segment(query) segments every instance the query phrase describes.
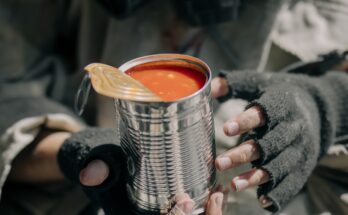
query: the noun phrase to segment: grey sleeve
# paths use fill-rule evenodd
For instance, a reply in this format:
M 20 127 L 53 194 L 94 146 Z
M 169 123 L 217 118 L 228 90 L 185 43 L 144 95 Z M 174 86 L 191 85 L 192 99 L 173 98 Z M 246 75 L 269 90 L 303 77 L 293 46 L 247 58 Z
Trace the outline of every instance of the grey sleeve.
M 20 152 L 32 142 L 40 131 L 41 126 L 45 126 L 54 129 L 72 132 L 82 129 L 83 125 L 78 117 L 62 102 L 65 96 L 69 94 L 68 89 L 65 85 L 67 70 L 63 59 L 56 50 L 56 46 L 62 26 L 68 24 L 62 20 L 64 16 L 63 10 L 68 8 L 67 1 L 28 0 L 24 1 L 1 0 L 0 5 L 0 127 L 0 195 L 4 192 L 2 188 L 12 167 L 12 161 Z
M 63 113 L 75 117 L 75 115 L 66 107 L 62 103 L 65 95 L 72 92 L 68 92 L 66 88 L 66 78 L 67 70 L 63 58 L 57 53 L 56 48 L 64 22 L 63 17 L 67 4 L 63 1 L 30 0 L 21 2 L 8 0 L 5 0 L 0 2 L 0 13 L 1 13 L 0 26 L 0 109 L 2 116 L 0 122 L 0 135 L 17 121 L 24 118 L 43 115 L 51 113 Z
M 54 101 L 44 97 L 25 97 L 23 98 L 16 98 L 0 99 L 0 112 L 2 115 L 0 123 L 0 134 L 4 134 L 6 130 L 17 122 L 25 118 L 40 116 L 45 116 L 51 114 L 62 113 L 73 117 L 76 121 L 80 121 L 74 114 L 72 111 L 60 104 Z

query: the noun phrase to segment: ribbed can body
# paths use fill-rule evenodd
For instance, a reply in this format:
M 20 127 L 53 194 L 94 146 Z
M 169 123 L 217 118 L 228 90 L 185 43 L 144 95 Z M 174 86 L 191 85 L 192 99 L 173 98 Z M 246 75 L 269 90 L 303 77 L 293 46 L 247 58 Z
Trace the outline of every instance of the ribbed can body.
M 214 131 L 212 111 L 212 103 L 210 95 L 210 84 L 211 74 L 209 68 L 197 59 L 193 58 L 195 64 L 201 63 L 206 73 L 207 80 L 205 86 L 192 96 L 173 102 L 161 102 L 151 103 L 119 100 L 115 100 L 116 109 L 120 118 L 120 130 L 122 138 L 122 148 L 128 156 L 127 164 L 129 177 L 127 187 L 130 199 L 139 213 L 147 212 L 151 214 L 165 214 L 172 205 L 174 196 L 180 193 L 187 193 L 196 203 L 197 208 L 194 214 L 202 212 L 207 198 L 211 189 L 215 183 L 215 171 L 214 164 L 215 154 Z M 124 72 L 133 65 L 138 65 L 145 62 L 153 61 L 180 60 L 183 55 L 156 55 L 140 58 L 137 64 L 137 59 L 123 65 L 119 68 Z M 184 61 L 190 63 L 191 57 L 184 56 Z

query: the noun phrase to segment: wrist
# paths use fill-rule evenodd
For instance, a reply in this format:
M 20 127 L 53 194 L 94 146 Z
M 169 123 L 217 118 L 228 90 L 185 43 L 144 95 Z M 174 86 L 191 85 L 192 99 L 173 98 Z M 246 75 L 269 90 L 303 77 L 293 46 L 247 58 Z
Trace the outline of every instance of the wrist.
M 57 161 L 57 154 L 61 146 L 66 139 L 70 137 L 71 133 L 69 132 L 52 130 L 43 128 L 35 140 L 17 156 L 13 162 L 11 171 L 9 177 L 9 179 L 14 181 L 28 183 L 38 183 L 58 181 L 63 181 L 64 177 L 59 168 Z

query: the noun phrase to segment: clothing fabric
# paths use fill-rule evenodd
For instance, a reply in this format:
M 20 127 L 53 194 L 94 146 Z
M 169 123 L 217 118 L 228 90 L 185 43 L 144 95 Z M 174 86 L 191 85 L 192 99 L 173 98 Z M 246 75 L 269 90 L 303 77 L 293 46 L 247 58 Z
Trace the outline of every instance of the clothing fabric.
M 259 73 L 245 71 L 230 73 L 225 75 L 229 85 L 231 98 L 242 98 L 251 102 L 248 107 L 256 105 L 262 108 L 266 119 L 266 126 L 255 130 L 255 135 L 249 136 L 259 144 L 261 157 L 253 162 L 254 166 L 266 170 L 270 176 L 270 181 L 260 186 L 258 196 L 267 196 L 274 202 L 268 209 L 274 212 L 279 210 L 302 189 L 317 163 L 318 159 L 324 155 L 329 147 L 335 143 L 335 136 L 348 135 L 348 126 L 345 112 L 348 101 L 348 89 L 346 83 L 348 83 L 348 76 L 341 72 L 329 72 L 325 75 L 312 77 L 305 75 L 293 74 Z
M 1 149 L 2 155 L 11 154 L 11 156 L 0 156 L 0 168 L 1 182 L 5 181 L 10 168 L 11 160 L 34 139 L 41 126 L 47 126 L 51 124 L 60 124 L 53 128 L 69 131 L 77 131 L 72 127 L 82 127 L 78 119 L 71 111 L 78 83 L 83 73 L 81 68 L 92 62 L 101 62 L 117 66 L 128 60 L 144 55 L 165 52 L 176 52 L 200 29 L 187 26 L 178 18 L 168 0 L 160 4 L 155 1 L 138 10 L 131 16 L 121 20 L 112 18 L 97 2 L 80 0 L 62 1 L 29 0 L 25 1 L 3 0 L 0 4 L 0 45 L 1 49 L 0 58 L 0 109 L 3 116 L 0 121 Z M 238 22 L 221 24 L 218 28 L 237 54 L 241 69 L 257 69 L 271 68 L 278 60 L 271 55 L 275 47 L 292 53 L 295 59 L 307 60 L 336 47 L 348 49 L 345 32 L 341 30 L 346 19 L 345 12 L 346 2 L 342 0 L 314 1 L 287 1 L 269 0 L 265 1 L 251 0 L 245 6 Z M 216 75 L 220 69 L 234 69 L 219 47 L 213 39 L 204 34 L 205 38 L 202 44 L 199 57 L 210 65 Z M 88 124 L 99 122 L 105 126 L 113 126 L 112 116 L 113 108 L 112 103 L 108 100 L 92 95 L 86 112 L 91 114 L 84 116 Z M 58 200 L 54 196 L 38 199 L 37 203 L 22 206 L 25 214 L 41 214 L 38 202 Z M 313 23 L 327 23 L 318 32 L 308 24 L 306 17 L 311 16 Z M 65 120 L 58 120 L 50 116 L 55 114 L 64 115 Z M 343 12 L 326 15 L 331 7 Z M 318 49 L 322 42 L 331 43 L 324 49 Z M 317 43 L 313 40 L 321 35 L 332 35 L 323 37 Z M 273 23 L 280 7 L 281 11 L 274 26 Z M 286 23 L 290 23 L 286 31 L 281 30 Z M 295 41 L 290 39 L 295 33 L 299 35 Z M 231 101 L 228 105 L 240 104 L 240 101 Z M 78 204 L 78 200 L 74 206 L 80 208 L 85 202 Z M 302 45 L 294 45 L 299 40 L 303 41 Z M 95 114 L 105 118 L 94 119 Z M 301 27 L 301 31 L 297 31 L 297 24 Z M 101 104 L 98 108 L 94 107 L 96 103 Z M 303 5 L 310 9 L 301 9 Z M 242 110 L 241 106 L 237 105 L 237 109 Z M 297 53 L 295 49 L 304 50 Z M 22 135 L 28 137 L 23 141 Z M 217 139 L 227 140 L 218 136 Z M 302 11 L 299 17 L 297 11 Z M 6 202 L 10 207 L 12 202 Z M 313 11 L 318 12 L 312 16 Z M 27 124 L 31 119 L 36 119 Z

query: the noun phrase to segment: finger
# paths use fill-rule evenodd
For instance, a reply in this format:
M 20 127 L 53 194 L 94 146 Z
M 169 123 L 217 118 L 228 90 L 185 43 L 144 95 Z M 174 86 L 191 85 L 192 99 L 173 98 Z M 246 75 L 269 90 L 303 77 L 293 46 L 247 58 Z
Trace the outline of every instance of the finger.
M 222 215 L 223 197 L 224 197 L 223 193 L 219 192 L 215 192 L 217 193 L 212 194 L 208 202 L 206 210 L 206 215 Z
M 264 195 L 262 195 L 259 197 L 259 201 L 261 205 L 261 207 L 266 208 L 271 207 L 273 205 L 273 201 L 268 197 Z
M 224 131 L 226 135 L 231 136 L 232 136 L 244 133 L 253 129 L 259 127 L 263 126 L 265 122 L 265 118 L 264 114 L 262 110 L 259 106 L 253 106 L 233 119 L 226 122 L 224 126 Z
M 239 72 L 235 72 L 227 73 L 226 76 L 231 93 L 232 97 L 236 98 L 240 98 L 249 101 L 253 100 L 258 98 L 263 91 L 263 89 L 271 84 L 271 83 L 276 80 L 271 76 L 275 76 L 274 74 L 270 73 L 262 73 L 247 71 L 243 71 Z
M 265 170 L 261 169 L 254 168 L 234 178 L 233 179 L 231 184 L 233 189 L 238 192 L 247 188 L 260 185 L 265 183 L 269 181 L 269 175 Z
M 296 169 L 296 167 L 298 167 L 302 165 L 307 158 L 305 158 L 309 155 L 304 154 L 301 144 L 307 144 L 301 141 L 297 144 L 288 146 L 289 147 L 285 148 L 282 152 L 267 163 L 261 167 L 263 169 L 269 173 L 272 177 L 269 182 L 269 187 L 272 188 L 274 187 L 288 175 Z
M 93 160 L 83 169 L 80 172 L 79 177 L 81 184 L 85 185 L 86 186 L 96 186 L 102 184 L 109 175 L 109 169 L 106 163 L 101 160 Z
M 261 157 L 256 162 L 252 163 L 256 165 L 261 165 L 267 162 L 276 156 L 283 151 L 286 147 L 290 145 L 294 142 L 298 142 L 300 137 L 303 132 L 303 123 L 302 119 L 291 122 L 282 122 L 276 126 L 270 131 L 263 136 L 262 138 L 257 140 L 260 152 Z
M 339 65 L 334 69 L 336 69 L 340 71 L 346 71 L 347 73 L 348 69 L 348 60 L 345 61 Z
M 257 186 L 268 182 L 268 187 L 271 189 L 279 184 L 280 181 L 295 169 L 295 168 L 305 157 L 299 150 L 296 146 L 291 145 L 285 149 L 281 153 L 266 164 L 261 167 L 260 169 L 254 168 L 232 179 L 232 188 L 236 191 L 240 191 L 250 187 Z M 288 160 L 291 159 L 291 162 Z
M 217 157 L 215 164 L 218 170 L 222 171 L 228 169 L 247 163 L 249 163 L 259 158 L 260 157 L 259 148 L 255 140 L 249 140 Z
M 175 199 L 176 203 L 174 207 L 169 213 L 169 215 L 190 215 L 194 209 L 195 203 L 189 196 L 188 194 L 184 193 L 183 194 L 179 194 L 175 196 Z
M 261 166 L 273 176 L 268 183 L 261 185 L 258 191 L 258 196 L 260 196 L 260 201 L 267 210 L 276 211 L 280 209 L 296 195 L 302 188 L 308 179 L 317 162 L 319 151 L 310 147 L 312 140 L 304 139 L 288 147 L 274 159 L 270 161 L 267 165 Z M 262 196 L 266 196 L 273 203 L 270 205 L 264 203 Z M 301 148 L 303 147 L 309 147 L 307 148 Z
M 302 88 L 290 83 L 283 83 L 279 84 L 276 84 L 266 88 L 265 91 L 260 98 L 251 103 L 258 105 L 262 108 L 265 120 L 267 118 L 267 128 L 271 129 L 275 126 L 281 122 L 295 120 L 301 118 L 300 115 L 306 117 L 306 114 L 312 114 L 308 112 L 307 106 L 310 104 L 315 104 L 315 102 L 311 96 L 305 91 Z
M 211 82 L 211 94 L 213 98 L 216 98 L 227 95 L 229 90 L 228 85 L 228 84 L 225 78 L 219 77 L 215 77 Z
M 309 176 L 304 175 L 302 170 L 299 169 L 294 171 L 283 180 L 275 187 L 271 189 L 268 186 L 260 187 L 259 191 L 258 189 L 259 201 L 262 207 L 267 209 L 273 212 L 278 211 L 287 203 L 301 190 L 304 185 L 304 179 Z

